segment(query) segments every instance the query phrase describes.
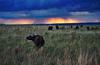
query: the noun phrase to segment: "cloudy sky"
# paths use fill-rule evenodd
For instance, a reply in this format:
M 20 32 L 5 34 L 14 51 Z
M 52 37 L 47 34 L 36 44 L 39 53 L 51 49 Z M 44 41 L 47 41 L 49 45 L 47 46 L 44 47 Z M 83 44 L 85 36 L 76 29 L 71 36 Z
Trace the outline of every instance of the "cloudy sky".
M 0 0 L 0 23 L 8 23 L 6 24 L 11 23 L 9 24 L 14 23 L 27 23 L 25 24 L 32 23 L 73 23 L 77 22 L 75 23 L 88 22 L 100 22 L 100 8 L 99 3 L 100 5 L 100 0 Z

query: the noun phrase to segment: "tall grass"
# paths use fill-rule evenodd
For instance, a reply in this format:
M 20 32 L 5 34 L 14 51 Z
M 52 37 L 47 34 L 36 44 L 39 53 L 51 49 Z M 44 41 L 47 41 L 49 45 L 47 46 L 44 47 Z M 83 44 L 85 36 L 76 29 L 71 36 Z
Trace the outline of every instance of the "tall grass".
M 79 32 L 81 31 L 69 30 L 58 30 L 48 31 L 46 26 L 39 26 L 21 27 L 16 27 L 12 26 L 14 27 L 4 27 L 0 29 L 0 65 L 99 65 L 100 63 L 100 33 L 98 33 L 98 31 L 87 31 L 85 30 L 80 33 Z M 24 38 L 29 34 L 33 32 L 35 32 L 42 35 L 45 39 L 46 42 L 44 46 L 42 51 L 36 51 L 35 47 L 32 41 L 28 41 Z M 83 32 L 87 32 L 88 33 L 85 33 Z

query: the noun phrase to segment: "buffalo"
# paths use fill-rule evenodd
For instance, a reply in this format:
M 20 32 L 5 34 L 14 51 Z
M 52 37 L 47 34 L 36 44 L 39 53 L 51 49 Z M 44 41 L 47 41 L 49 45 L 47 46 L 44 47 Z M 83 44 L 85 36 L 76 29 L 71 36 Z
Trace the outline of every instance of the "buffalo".
M 49 26 L 48 29 L 49 30 L 53 30 L 53 26 Z
M 41 46 L 42 48 L 45 43 L 45 41 L 43 37 L 44 36 L 34 34 L 32 35 L 30 35 L 25 38 L 28 40 L 32 40 L 37 48 L 37 50 L 41 48 Z
M 75 29 L 78 30 L 79 28 L 79 26 L 76 26 Z
M 57 30 L 59 30 L 59 26 L 57 25 L 55 26 Z
M 90 27 L 89 26 L 85 27 L 88 29 L 86 30 L 90 30 Z

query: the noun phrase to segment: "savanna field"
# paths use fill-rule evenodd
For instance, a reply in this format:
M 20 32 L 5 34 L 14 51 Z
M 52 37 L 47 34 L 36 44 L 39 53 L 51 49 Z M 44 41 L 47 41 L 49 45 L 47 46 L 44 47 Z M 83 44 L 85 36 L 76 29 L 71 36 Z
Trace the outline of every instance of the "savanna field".
M 75 26 L 69 27 L 71 26 L 60 26 L 60 29 L 58 30 L 55 29 L 55 25 L 53 30 L 48 30 L 48 26 L 46 25 L 42 26 L 26 25 L 0 25 L 0 65 L 100 65 L 100 26 L 89 26 L 88 27 L 90 27 L 90 30 L 87 30 L 87 27 L 88 26 L 80 26 L 79 29 L 75 29 Z M 28 40 L 26 40 L 26 36 L 33 33 L 34 32 L 38 34 L 43 36 L 45 40 L 45 45 L 44 45 L 42 50 L 38 51 L 36 51 L 36 48 L 33 42 Z

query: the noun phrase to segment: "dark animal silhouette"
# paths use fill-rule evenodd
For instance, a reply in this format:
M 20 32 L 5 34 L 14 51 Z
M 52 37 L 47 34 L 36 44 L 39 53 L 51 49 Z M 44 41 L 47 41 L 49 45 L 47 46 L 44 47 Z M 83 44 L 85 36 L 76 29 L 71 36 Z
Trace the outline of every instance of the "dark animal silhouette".
M 48 29 L 49 30 L 53 30 L 53 26 L 49 26 Z
M 76 30 L 79 29 L 79 26 L 76 26 L 75 28 Z
M 90 30 L 90 28 L 91 27 L 87 26 L 87 30 Z
M 59 30 L 59 26 L 57 25 L 55 26 L 57 30 Z
M 45 41 L 43 37 L 44 36 L 36 35 L 30 35 L 25 38 L 28 40 L 32 40 L 37 48 L 37 50 L 42 47 L 45 43 Z

